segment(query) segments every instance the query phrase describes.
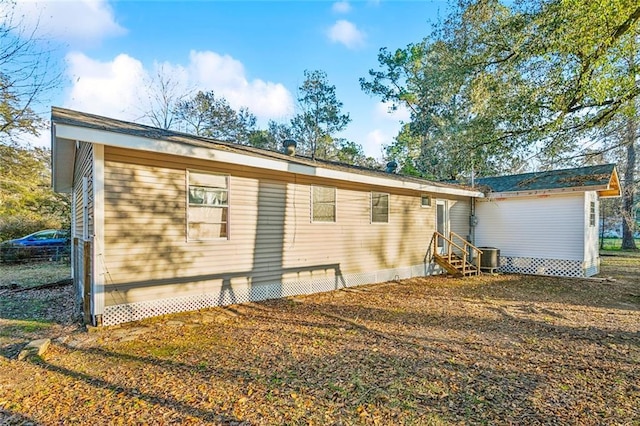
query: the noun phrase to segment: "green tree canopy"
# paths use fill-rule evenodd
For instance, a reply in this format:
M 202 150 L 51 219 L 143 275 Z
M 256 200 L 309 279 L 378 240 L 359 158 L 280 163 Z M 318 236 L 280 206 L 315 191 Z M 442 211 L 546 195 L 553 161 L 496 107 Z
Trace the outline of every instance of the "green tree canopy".
M 584 2 L 580 0 L 520 0 L 508 6 L 497 0 L 462 0 L 428 38 L 395 51 L 381 49 L 379 59 L 381 70 L 370 70 L 369 78 L 361 79 L 362 89 L 396 104 L 408 106 L 411 112 L 410 133 L 421 140 L 420 154 L 428 161 L 418 161 L 418 169 L 425 174 L 433 174 L 432 163 L 448 162 L 447 172 L 469 173 L 471 166 L 484 173 L 510 171 L 531 155 L 541 151 L 552 159 L 577 149 L 592 129 L 604 125 L 617 114 L 629 114 L 628 108 L 638 96 L 637 60 L 628 61 L 639 54 L 635 48 L 640 10 L 636 1 L 614 0 L 607 2 Z M 444 160 L 432 158 L 446 152 Z
M 299 90 L 298 102 L 301 112 L 292 119 L 291 126 L 302 151 L 309 154 L 313 158 L 322 158 L 327 159 L 331 157 L 335 149 L 334 138 L 335 134 L 345 129 L 351 120 L 348 113 L 344 115 L 341 111 L 343 104 L 337 99 L 335 86 L 329 83 L 326 73 L 322 71 L 304 71 L 305 80 Z
M 187 132 L 194 134 L 224 141 L 230 141 L 242 144 L 249 144 L 249 136 L 255 130 L 256 118 L 247 108 L 241 108 L 237 111 L 232 108 L 224 98 L 217 97 L 213 91 L 205 92 L 199 91 L 192 99 L 178 101 L 175 111 L 175 115 L 180 124 L 184 125 Z
M 42 148 L 24 148 L 7 145 L 0 145 L 0 241 L 25 235 L 38 230 L 49 228 L 68 228 L 70 224 L 70 204 L 68 195 L 55 193 L 51 188 L 50 181 L 51 177 L 50 166 L 50 150 Z
M 404 168 L 429 177 L 450 178 L 468 175 L 474 170 L 484 175 L 516 171 L 534 157 L 538 168 L 553 168 L 589 161 L 611 148 L 611 137 L 602 137 L 613 123 L 624 128 L 613 145 L 625 147 L 623 186 L 624 248 L 634 248 L 631 223 L 634 203 L 636 157 L 635 152 L 638 139 L 638 101 L 640 93 L 640 6 L 636 0 L 587 1 L 579 0 L 518 0 L 511 2 L 496 0 L 458 0 L 451 13 L 422 41 L 394 51 L 382 48 L 378 57 L 381 70 L 370 70 L 368 78 L 361 79 L 362 89 L 398 106 L 403 104 L 411 110 L 411 120 L 388 150 L 388 155 L 399 155 Z

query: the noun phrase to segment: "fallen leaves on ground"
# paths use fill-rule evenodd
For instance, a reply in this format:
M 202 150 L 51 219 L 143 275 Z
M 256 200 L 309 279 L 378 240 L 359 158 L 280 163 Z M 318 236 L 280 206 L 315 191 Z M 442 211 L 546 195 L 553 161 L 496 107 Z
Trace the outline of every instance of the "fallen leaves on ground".
M 204 424 L 268 425 L 275 424 L 429 424 L 636 424 L 640 422 L 640 301 L 632 295 L 640 293 L 639 275 L 620 273 L 614 281 L 515 276 L 483 276 L 464 280 L 429 277 L 340 290 L 328 293 L 240 305 L 151 319 L 56 341 L 42 359 L 23 362 L 0 358 L 0 423 L 12 424 Z M 622 265 L 604 272 L 616 276 Z

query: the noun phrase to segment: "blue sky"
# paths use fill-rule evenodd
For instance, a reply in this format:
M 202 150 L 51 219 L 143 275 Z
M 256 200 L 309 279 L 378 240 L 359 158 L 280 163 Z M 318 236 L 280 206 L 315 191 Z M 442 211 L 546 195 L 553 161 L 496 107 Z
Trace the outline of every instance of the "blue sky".
M 398 131 L 400 121 L 409 119 L 406 111 L 388 114 L 387 107 L 361 90 L 357 79 L 367 76 L 369 68 L 377 68 L 377 54 L 380 47 L 397 48 L 419 41 L 430 32 L 431 23 L 446 14 L 447 6 L 445 1 L 237 1 L 123 1 L 109 2 L 100 0 L 40 2 L 18 0 L 17 9 L 25 16 L 23 24 L 28 27 L 37 25 L 39 36 L 48 40 L 53 48 L 53 59 L 63 77 L 60 87 L 50 95 L 43 110 L 55 105 L 122 119 L 144 122 L 143 113 L 148 106 L 148 88 L 159 67 L 176 82 L 178 91 L 213 90 L 236 108 L 247 107 L 258 117 L 260 125 L 266 125 L 267 120 L 288 121 L 296 112 L 297 89 L 304 80 L 303 70 L 324 70 L 353 121 L 342 136 L 361 144 L 368 155 L 380 158 L 382 145 L 390 143 Z M 48 143 L 44 134 L 38 144 Z

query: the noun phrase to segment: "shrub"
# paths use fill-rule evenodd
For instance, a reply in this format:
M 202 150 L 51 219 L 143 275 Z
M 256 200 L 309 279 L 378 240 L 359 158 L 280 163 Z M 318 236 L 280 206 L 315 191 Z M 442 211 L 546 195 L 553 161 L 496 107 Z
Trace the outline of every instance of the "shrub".
M 37 231 L 47 229 L 60 229 L 61 223 L 56 220 L 48 218 L 21 216 L 12 216 L 0 218 L 0 241 L 4 241 L 12 239 L 19 238 Z

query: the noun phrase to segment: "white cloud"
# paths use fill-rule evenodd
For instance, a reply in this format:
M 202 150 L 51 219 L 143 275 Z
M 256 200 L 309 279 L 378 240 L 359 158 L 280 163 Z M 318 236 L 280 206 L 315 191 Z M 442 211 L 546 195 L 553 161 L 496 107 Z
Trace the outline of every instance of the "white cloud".
M 391 102 L 379 102 L 376 106 L 374 112 L 375 118 L 380 119 L 388 120 L 397 122 L 400 121 L 406 123 L 410 121 L 410 111 L 407 107 L 403 105 L 399 105 L 396 110 L 391 110 L 392 104 Z
M 67 55 L 67 73 L 73 83 L 65 103 L 65 107 L 126 120 L 140 121 L 145 112 L 145 106 L 142 100 L 147 97 L 145 91 L 150 81 L 160 68 L 176 81 L 178 93 L 213 90 L 217 95 L 225 98 L 233 108 L 247 107 L 259 120 L 280 119 L 293 113 L 294 105 L 292 95 L 282 84 L 264 81 L 259 79 L 248 80 L 242 63 L 231 57 L 208 51 L 204 52 L 191 51 L 187 65 L 155 62 L 152 70 L 147 70 L 139 60 L 125 54 L 120 54 L 112 60 L 104 62 L 93 59 L 81 53 L 71 53 Z
M 375 129 L 366 134 L 365 141 L 362 145 L 366 155 L 371 156 L 375 158 L 379 158 L 382 152 L 383 145 L 391 145 L 393 138 L 380 129 Z
M 351 6 L 349 2 L 347 1 L 339 1 L 332 4 L 332 11 L 335 13 L 341 13 L 345 14 L 351 11 Z
M 113 10 L 106 0 L 39 1 L 29 0 L 18 0 L 13 11 L 13 23 L 22 25 L 26 33 L 36 32 L 39 37 L 53 39 L 76 45 L 83 45 L 98 42 L 104 38 L 126 34 L 126 29 L 116 22 Z
M 81 53 L 74 52 L 66 56 L 68 76 L 72 79 L 72 86 L 65 103 L 65 107 L 93 113 L 130 120 L 137 119 L 140 113 L 136 106 L 138 99 L 137 90 L 143 83 L 146 77 L 146 73 L 140 61 L 125 54 L 120 54 L 111 61 L 103 62 L 92 59 Z
M 207 87 L 211 88 L 238 87 L 243 85 L 246 81 L 244 75 L 244 67 L 241 62 L 228 55 L 220 55 L 214 52 L 208 51 L 201 52 L 195 51 L 191 51 L 189 57 L 190 58 L 189 69 L 190 74 L 194 80 Z
M 293 114 L 293 99 L 289 91 L 281 83 L 266 82 L 260 79 L 247 80 L 242 63 L 228 55 L 220 55 L 212 51 L 200 52 L 192 51 L 190 55 L 189 74 L 194 85 L 201 90 L 214 90 L 216 94 L 224 97 L 233 108 L 247 107 L 260 118 L 275 119 Z
M 352 49 L 358 48 L 364 44 L 365 37 L 365 33 L 361 31 L 352 23 L 346 20 L 339 20 L 328 30 L 327 34 L 330 40 L 335 43 L 340 43 L 346 46 L 347 48 Z

